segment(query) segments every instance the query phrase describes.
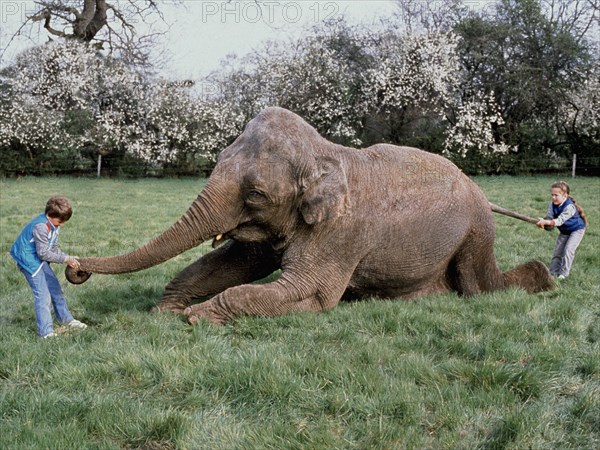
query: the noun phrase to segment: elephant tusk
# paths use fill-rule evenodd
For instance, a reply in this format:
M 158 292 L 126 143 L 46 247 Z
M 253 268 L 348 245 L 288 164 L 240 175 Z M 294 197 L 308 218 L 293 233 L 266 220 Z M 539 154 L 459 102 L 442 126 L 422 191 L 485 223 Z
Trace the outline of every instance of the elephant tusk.
M 214 248 L 216 248 L 222 243 L 223 239 L 223 234 L 219 234 L 213 239 L 212 246 Z

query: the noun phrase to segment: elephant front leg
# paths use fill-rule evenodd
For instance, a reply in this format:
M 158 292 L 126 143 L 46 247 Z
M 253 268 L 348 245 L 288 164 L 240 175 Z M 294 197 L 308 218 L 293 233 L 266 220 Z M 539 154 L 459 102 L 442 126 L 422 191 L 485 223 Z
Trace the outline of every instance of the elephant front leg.
M 244 285 L 231 288 L 203 303 L 188 307 L 184 312 L 190 324 L 196 324 L 201 318 L 215 324 L 223 324 L 239 316 L 246 315 L 268 317 L 303 311 L 320 312 L 333 308 L 339 301 L 346 287 L 351 274 L 345 274 L 328 275 L 326 269 L 320 273 L 321 279 L 314 283 L 309 274 L 303 274 L 302 278 L 289 276 L 284 272 L 281 278 L 274 282 L 262 285 Z
M 280 267 L 280 259 L 270 246 L 265 244 L 250 244 L 231 241 L 205 255 L 179 273 L 166 287 L 160 303 L 153 310 L 154 312 L 163 311 L 170 311 L 176 313 L 181 313 L 197 299 L 217 294 L 231 287 L 255 281 L 267 276 Z

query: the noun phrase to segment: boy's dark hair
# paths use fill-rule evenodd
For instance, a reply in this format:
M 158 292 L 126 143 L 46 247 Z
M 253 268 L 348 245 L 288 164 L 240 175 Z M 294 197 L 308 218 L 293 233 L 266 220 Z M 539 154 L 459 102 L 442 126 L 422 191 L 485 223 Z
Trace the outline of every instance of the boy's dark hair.
M 72 214 L 72 207 L 69 200 L 67 198 L 60 196 L 52 196 L 47 202 L 45 210 L 46 215 L 51 218 L 57 218 L 63 222 L 67 222 L 71 218 Z

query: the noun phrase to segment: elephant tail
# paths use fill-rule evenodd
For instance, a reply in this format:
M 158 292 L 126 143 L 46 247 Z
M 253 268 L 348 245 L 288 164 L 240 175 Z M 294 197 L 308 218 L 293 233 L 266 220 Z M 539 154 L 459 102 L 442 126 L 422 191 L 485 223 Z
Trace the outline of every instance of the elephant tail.
M 511 270 L 503 273 L 504 282 L 506 287 L 512 286 L 516 286 L 525 290 L 529 293 L 534 293 L 552 290 L 555 286 L 554 281 L 547 267 L 540 261 L 534 260 L 518 266 Z

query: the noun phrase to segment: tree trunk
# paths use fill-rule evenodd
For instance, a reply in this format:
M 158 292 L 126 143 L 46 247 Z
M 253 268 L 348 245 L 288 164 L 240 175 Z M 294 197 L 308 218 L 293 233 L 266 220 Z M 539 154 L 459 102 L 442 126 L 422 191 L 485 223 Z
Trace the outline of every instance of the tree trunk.
M 93 40 L 96 35 L 107 23 L 107 5 L 106 0 L 85 0 L 83 10 L 76 18 L 73 29 L 75 38 L 87 42 Z

